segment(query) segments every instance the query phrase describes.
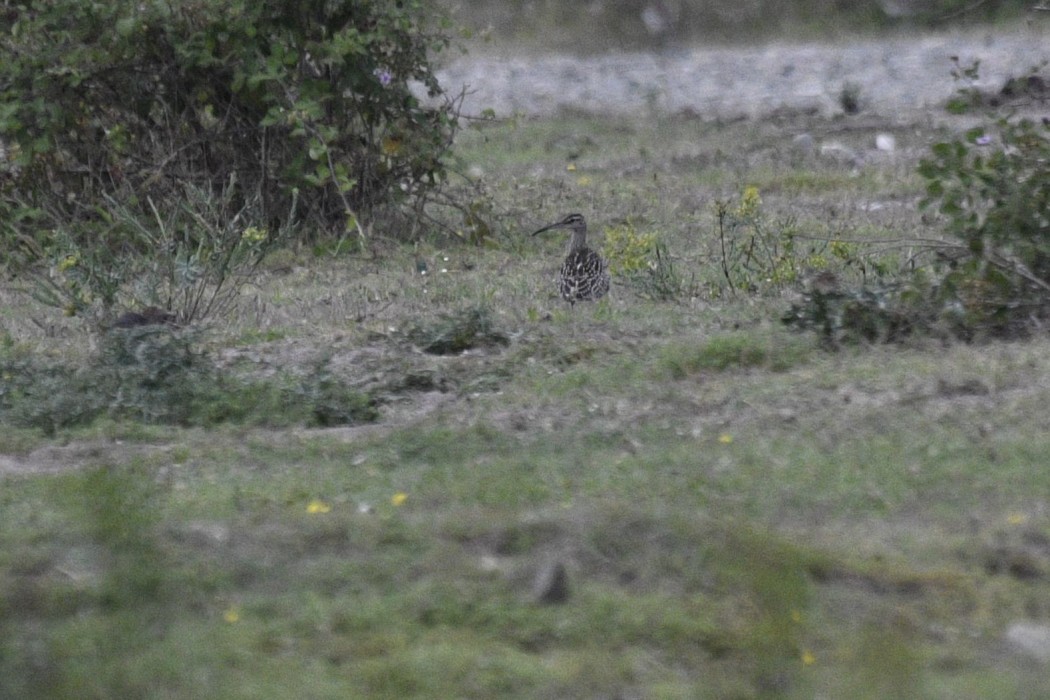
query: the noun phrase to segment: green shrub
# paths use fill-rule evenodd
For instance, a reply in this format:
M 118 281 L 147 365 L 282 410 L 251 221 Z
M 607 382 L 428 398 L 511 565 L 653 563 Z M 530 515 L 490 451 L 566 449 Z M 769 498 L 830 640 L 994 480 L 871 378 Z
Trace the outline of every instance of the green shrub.
M 1045 317 L 1050 306 L 1050 120 L 1037 121 L 1015 114 L 1008 105 L 999 106 L 984 100 L 973 87 L 964 87 L 948 106 L 953 112 L 976 107 L 986 122 L 932 148 L 930 156 L 923 160 L 918 171 L 926 181 L 925 206 L 938 212 L 946 223 L 947 232 L 959 241 L 955 256 L 939 264 L 939 282 L 933 290 L 944 309 L 968 332 L 1000 334 L 1023 332 L 1031 320 Z M 977 65 L 955 70 L 956 79 L 971 80 L 977 77 Z
M 785 325 L 798 330 L 807 330 L 817 333 L 825 347 L 834 348 L 842 344 L 894 342 L 902 340 L 919 330 L 931 330 L 937 315 L 925 301 L 925 295 L 906 285 L 881 283 L 876 285 L 868 285 L 855 289 L 826 288 L 818 284 L 803 294 L 802 299 L 791 306 L 781 319 Z
M 94 371 L 99 380 L 99 393 L 109 393 L 108 409 L 111 414 L 148 423 L 188 423 L 203 388 L 215 381 L 216 371 L 212 364 L 198 349 L 196 334 L 166 325 L 148 325 L 130 328 L 110 330 L 102 340 L 101 352 L 95 360 Z
M 960 240 L 973 256 L 986 258 L 991 265 L 1023 278 L 1031 276 L 1045 284 L 1050 281 L 1050 131 L 1050 122 L 986 112 L 993 120 L 969 130 L 962 135 L 934 145 L 930 156 L 922 161 L 918 172 L 926 179 L 927 197 L 923 205 L 935 209 L 946 218 L 948 231 Z M 956 100 L 951 103 L 952 110 L 963 109 L 968 100 Z
M 909 242 L 929 263 L 915 267 L 892 282 L 851 290 L 837 284 L 812 288 L 782 319 L 790 326 L 816 331 L 830 344 L 854 341 L 891 342 L 917 334 L 957 337 L 966 340 L 985 337 L 1016 337 L 1043 326 L 1050 315 L 1050 120 L 1035 121 L 1017 114 L 1009 103 L 1019 85 L 1046 85 L 1037 68 L 1022 80 L 1011 79 L 999 94 L 987 96 L 968 84 L 977 79 L 978 65 L 966 67 L 957 66 L 952 76 L 966 82 L 946 107 L 954 114 L 976 110 L 985 121 L 961 134 L 932 146 L 930 155 L 921 162 L 918 173 L 926 180 L 926 196 L 922 205 L 940 216 L 950 237 L 942 242 L 918 241 Z
M 313 370 L 299 385 L 294 393 L 295 399 L 307 407 L 309 415 L 308 423 L 318 427 L 331 427 L 371 422 L 380 418 L 376 402 L 372 397 L 347 385 L 332 373 L 330 363 L 331 357 L 325 356 L 314 365 Z
M 158 211 L 164 216 L 186 202 L 186 187 L 223 206 L 219 228 L 278 230 L 291 215 L 323 232 L 359 231 L 378 208 L 422 198 L 445 177 L 443 160 L 457 122 L 452 100 L 438 107 L 424 106 L 408 87 L 415 80 L 434 98 L 442 95 L 430 66 L 431 56 L 449 43 L 424 0 L 259 0 L 173 0 L 169 2 L 52 0 L 7 8 L 0 18 L 0 138 L 7 146 L 9 161 L 0 194 L 4 236 L 26 235 L 45 247 L 54 231 L 70 231 L 84 240 L 106 230 L 109 199 L 148 220 Z M 139 243 L 119 236 L 103 241 L 113 255 L 129 253 Z
M 105 410 L 107 396 L 97 391 L 90 375 L 72 368 L 38 361 L 21 353 L 14 353 L 0 359 L 0 425 L 37 429 L 47 436 L 54 435 L 58 430 L 90 422 Z

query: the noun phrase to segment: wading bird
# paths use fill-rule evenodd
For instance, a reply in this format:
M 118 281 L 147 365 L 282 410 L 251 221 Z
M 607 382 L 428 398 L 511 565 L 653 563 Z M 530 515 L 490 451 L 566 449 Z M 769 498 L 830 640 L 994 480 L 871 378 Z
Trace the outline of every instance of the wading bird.
M 574 213 L 557 222 L 535 231 L 532 236 L 554 229 L 569 229 L 571 233 L 568 255 L 562 265 L 559 276 L 559 290 L 562 297 L 572 305 L 579 301 L 593 301 L 601 298 L 609 291 L 610 283 L 608 268 L 608 262 L 586 244 L 587 226 L 585 218 L 580 214 Z

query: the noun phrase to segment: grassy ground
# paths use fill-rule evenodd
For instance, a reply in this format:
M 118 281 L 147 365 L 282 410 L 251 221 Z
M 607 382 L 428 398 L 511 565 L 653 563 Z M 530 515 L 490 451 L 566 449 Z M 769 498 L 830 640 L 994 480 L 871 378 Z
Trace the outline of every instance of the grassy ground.
M 194 419 L 184 428 L 105 420 L 54 431 L 5 427 L 0 440 L 0 696 L 21 698 L 562 698 L 1039 698 L 1050 694 L 1046 670 L 1009 651 L 1002 634 L 1011 621 L 1050 619 L 1050 439 L 1044 407 L 1050 394 L 1050 341 L 961 345 L 919 340 L 904 345 L 823 350 L 815 339 L 779 327 L 793 287 L 732 295 L 722 282 L 713 204 L 756 186 L 768 226 L 862 241 L 934 234 L 920 219 L 915 157 L 936 137 L 931 127 L 860 116 L 856 121 L 712 124 L 684 118 L 636 123 L 567 116 L 558 120 L 497 124 L 463 134 L 458 155 L 487 185 L 496 226 L 480 248 L 431 240 L 410 249 L 385 246 L 384 256 L 288 257 L 262 277 L 240 314 L 208 332 L 202 342 L 223 375 L 296 383 L 322 369 L 376 404 L 379 420 L 338 428 L 310 428 L 282 417 L 280 401 L 236 424 Z M 679 284 L 668 300 L 620 276 L 607 300 L 569 310 L 553 293 L 564 238 L 526 233 L 574 209 L 586 213 L 596 231 L 625 222 L 665 243 Z M 73 320 L 56 320 L 19 297 L 5 297 L 6 354 L 71 362 L 90 353 L 91 336 Z M 477 311 L 490 344 L 445 356 L 423 353 L 418 345 Z M 790 143 L 801 130 L 869 154 L 862 166 L 804 153 Z M 876 132 L 896 135 L 897 153 L 870 151 Z M 567 581 L 562 603 L 544 604 L 561 570 Z

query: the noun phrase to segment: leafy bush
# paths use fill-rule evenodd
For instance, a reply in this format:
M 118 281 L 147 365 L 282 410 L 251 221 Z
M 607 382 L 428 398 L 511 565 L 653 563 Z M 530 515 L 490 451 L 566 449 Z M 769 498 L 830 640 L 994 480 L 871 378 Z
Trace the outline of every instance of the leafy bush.
M 928 181 L 925 206 L 934 208 L 946 218 L 948 230 L 975 256 L 987 259 L 991 265 L 1041 286 L 1050 282 L 1050 127 L 1050 121 L 1037 122 L 1028 118 L 990 114 L 993 123 L 978 126 L 953 139 L 935 144 L 929 157 L 922 161 L 918 172 Z M 952 103 L 953 109 L 961 109 L 966 102 L 957 100 Z
M 14 353 L 0 359 L 0 424 L 11 426 L 39 429 L 43 434 L 51 436 L 61 429 L 90 422 L 104 410 L 106 400 L 94 390 L 94 384 L 89 376 L 72 368 L 40 362 L 22 353 Z
M 635 273 L 642 271 L 649 267 L 657 241 L 655 233 L 639 233 L 632 222 L 628 221 L 620 225 L 606 227 L 603 254 L 609 262 L 610 273 L 617 276 Z
M 215 381 L 214 368 L 198 349 L 194 332 L 155 324 L 122 329 L 112 329 L 103 338 L 100 355 L 96 359 L 95 370 L 100 382 L 99 393 L 109 393 L 108 409 L 110 413 L 149 423 L 187 423 L 203 387 Z
M 784 324 L 797 330 L 807 330 L 817 333 L 825 347 L 835 348 L 844 343 L 869 343 L 901 341 L 918 329 L 931 330 L 937 316 L 928 304 L 924 303 L 925 297 L 906 284 L 880 284 L 851 289 L 840 288 L 837 282 L 829 284 L 818 281 L 781 317 Z
M 982 124 L 931 147 L 931 153 L 919 165 L 919 173 L 926 181 L 926 196 L 922 204 L 940 215 L 950 238 L 942 242 L 913 241 L 929 261 L 890 284 L 856 290 L 816 287 L 782 319 L 791 326 L 818 331 L 826 341 L 896 341 L 918 332 L 968 340 L 981 337 L 1014 337 L 1043 326 L 1050 315 L 1050 120 L 1035 121 L 1015 113 L 1008 100 L 1018 82 L 1013 78 L 993 100 L 971 86 L 978 76 L 977 64 L 952 71 L 956 80 L 967 81 L 947 106 L 954 114 L 976 110 L 985 118 Z M 1028 86 L 1046 84 L 1035 70 L 1019 83 Z
M 936 211 L 945 219 L 947 231 L 958 240 L 957 254 L 939 266 L 943 269 L 935 293 L 967 332 L 986 332 L 999 335 L 1023 332 L 1031 321 L 1044 318 L 1050 308 L 1050 120 L 1037 121 L 1014 113 L 1011 107 L 985 102 L 974 88 L 965 84 L 948 108 L 960 112 L 967 104 L 975 106 L 984 115 L 985 123 L 932 147 L 930 156 L 922 161 L 918 172 L 925 178 L 927 195 L 923 205 Z M 978 66 L 956 69 L 955 78 L 965 80 L 976 79 Z
M 67 221 L 93 222 L 106 195 L 149 216 L 149 204 L 163 212 L 184 200 L 186 185 L 218 198 L 229 186 L 226 215 L 232 220 L 250 204 L 258 226 L 278 229 L 298 191 L 299 213 L 328 230 L 354 229 L 377 206 L 417 197 L 444 177 L 443 158 L 456 123 L 452 102 L 436 108 L 422 105 L 408 87 L 417 80 L 434 98 L 442 93 L 430 67 L 431 54 L 449 44 L 422 0 L 375 2 L 367 0 L 261 0 L 177 0 L 166 4 L 121 0 L 103 3 L 54 0 L 8 9 L 1 18 L 5 59 L 0 65 L 0 137 L 10 145 L 15 175 L 5 188 L 3 200 L 16 231 L 32 235 Z

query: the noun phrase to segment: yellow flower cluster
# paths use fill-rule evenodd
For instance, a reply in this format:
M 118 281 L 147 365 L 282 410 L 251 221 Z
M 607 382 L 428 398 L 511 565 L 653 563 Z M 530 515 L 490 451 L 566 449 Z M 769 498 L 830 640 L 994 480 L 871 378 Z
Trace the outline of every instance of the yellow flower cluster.
M 79 260 L 76 255 L 71 254 L 66 256 L 58 263 L 57 268 L 59 272 L 64 272 L 74 267 L 78 264 Z
M 744 190 L 738 207 L 735 213 L 738 218 L 748 218 L 754 216 L 759 210 L 762 204 L 758 188 L 754 186 L 747 186 Z
M 242 233 L 242 241 L 249 243 L 257 243 L 265 241 L 268 236 L 268 231 L 254 226 L 248 226 Z
M 614 274 L 628 274 L 644 270 L 654 264 L 653 257 L 657 241 L 655 233 L 638 233 L 629 221 L 624 225 L 605 228 L 605 244 L 603 248 L 604 255 L 609 261 L 610 271 Z
M 307 513 L 312 514 L 324 514 L 331 511 L 331 506 L 326 502 L 319 500 L 312 500 L 307 506 Z

